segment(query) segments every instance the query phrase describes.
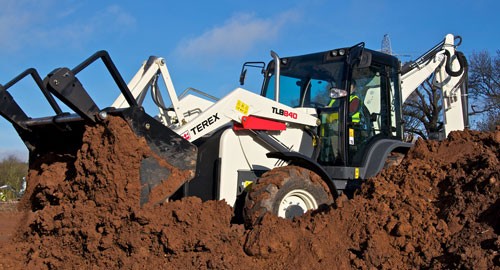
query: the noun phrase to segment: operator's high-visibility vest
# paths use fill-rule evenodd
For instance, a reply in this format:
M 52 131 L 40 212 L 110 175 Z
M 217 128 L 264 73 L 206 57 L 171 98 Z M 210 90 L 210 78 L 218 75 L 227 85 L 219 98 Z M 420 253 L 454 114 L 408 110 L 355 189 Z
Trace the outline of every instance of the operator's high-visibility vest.
M 361 118 L 360 117 L 360 113 L 358 109 L 351 117 L 351 121 L 354 123 L 359 123 Z M 330 123 L 334 121 L 334 120 L 338 120 L 338 113 L 336 112 L 327 116 L 326 121 L 326 123 Z M 353 99 L 357 98 L 360 100 L 358 96 L 356 95 L 351 95 L 349 101 L 350 102 L 352 102 Z M 332 99 L 329 104 L 328 107 L 332 107 L 336 101 L 336 99 Z

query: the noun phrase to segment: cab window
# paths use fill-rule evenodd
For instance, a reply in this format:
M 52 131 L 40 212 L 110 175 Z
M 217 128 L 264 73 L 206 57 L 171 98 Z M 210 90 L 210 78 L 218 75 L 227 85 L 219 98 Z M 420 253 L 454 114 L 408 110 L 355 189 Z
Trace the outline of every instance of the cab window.
M 388 137 L 390 133 L 391 119 L 391 105 L 390 103 L 393 89 L 391 86 L 390 78 L 384 74 L 384 66 L 374 65 L 367 68 L 357 69 L 353 70 L 352 80 L 356 82 L 356 88 L 351 95 L 351 100 L 353 100 L 352 95 L 359 99 L 361 104 L 356 115 L 356 119 L 350 119 L 348 148 L 350 165 L 361 166 L 362 159 L 373 137 Z

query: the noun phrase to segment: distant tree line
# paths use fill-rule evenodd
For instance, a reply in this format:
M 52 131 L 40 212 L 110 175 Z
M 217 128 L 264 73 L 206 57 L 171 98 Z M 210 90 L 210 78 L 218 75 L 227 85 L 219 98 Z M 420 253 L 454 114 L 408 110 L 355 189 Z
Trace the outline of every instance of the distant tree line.
M 8 200 L 17 199 L 20 190 L 21 190 L 23 183 L 23 178 L 27 176 L 28 168 L 28 164 L 22 161 L 18 158 L 12 155 L 5 158 L 0 162 L 0 187 L 4 187 L 0 191 L 2 194 L 0 195 L 4 200 Z
M 497 50 L 496 55 L 492 56 L 488 51 L 474 52 L 468 57 L 468 78 L 467 82 L 468 90 L 470 125 L 471 129 L 483 131 L 494 131 L 500 124 L 500 50 Z M 425 139 L 432 138 L 432 135 L 441 129 L 443 119 L 442 94 L 441 90 L 431 82 L 435 79 L 431 76 L 420 86 L 418 90 L 412 93 L 405 103 L 403 110 L 406 133 L 412 136 L 417 136 Z
M 469 97 L 471 102 L 472 114 L 482 116 L 474 123 L 477 130 L 494 131 L 500 124 L 500 50 L 497 50 L 495 56 L 491 56 L 488 52 L 484 51 L 477 53 L 473 53 L 470 59 L 469 86 Z

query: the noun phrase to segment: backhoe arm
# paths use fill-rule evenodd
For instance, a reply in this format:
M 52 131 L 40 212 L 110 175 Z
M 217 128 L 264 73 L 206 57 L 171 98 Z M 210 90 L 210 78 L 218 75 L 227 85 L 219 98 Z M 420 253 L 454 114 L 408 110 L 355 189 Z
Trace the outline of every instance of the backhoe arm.
M 466 78 L 467 80 L 467 62 L 465 56 L 460 52 L 455 49 L 461 42 L 461 38 L 448 34 L 444 40 L 416 60 L 402 67 L 401 86 L 402 102 L 405 102 L 408 97 L 428 78 L 434 74 L 433 84 L 442 90 L 442 104 L 444 112 L 443 126 L 445 137 L 453 130 L 462 130 L 468 127 L 468 114 L 467 91 Z M 459 43 L 455 45 L 455 39 L 460 39 Z

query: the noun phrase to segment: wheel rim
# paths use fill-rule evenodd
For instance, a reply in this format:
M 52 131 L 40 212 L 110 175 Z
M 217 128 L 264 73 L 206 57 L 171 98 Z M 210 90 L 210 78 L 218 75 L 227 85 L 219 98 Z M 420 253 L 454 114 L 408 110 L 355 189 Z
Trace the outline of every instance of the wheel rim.
M 286 194 L 280 203 L 278 211 L 278 216 L 284 218 L 290 219 L 297 216 L 301 216 L 309 210 L 317 209 L 318 207 L 317 203 L 314 197 L 310 193 L 305 190 L 299 189 L 290 192 Z

